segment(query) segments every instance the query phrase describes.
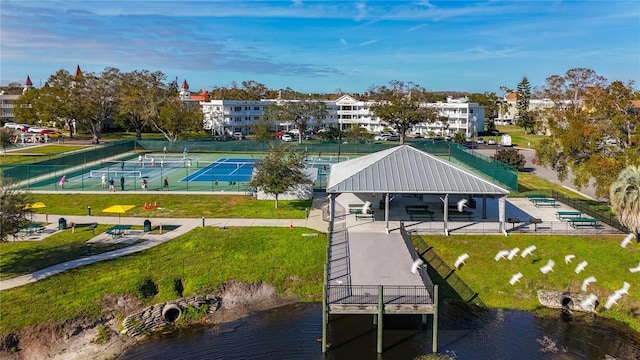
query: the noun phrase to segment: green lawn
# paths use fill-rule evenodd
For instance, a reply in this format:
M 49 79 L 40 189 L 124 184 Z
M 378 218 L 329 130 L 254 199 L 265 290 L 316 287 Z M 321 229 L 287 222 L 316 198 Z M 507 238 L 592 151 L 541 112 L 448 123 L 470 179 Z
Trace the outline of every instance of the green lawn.
M 533 148 L 546 136 L 542 136 L 533 134 L 525 133 L 524 129 L 513 125 L 497 125 L 496 128 L 499 131 L 504 134 L 508 134 L 511 136 L 513 145 L 526 148 Z
M 0 242 L 0 279 L 4 280 L 29 273 L 49 266 L 84 257 L 87 255 L 86 241 L 93 237 L 94 232 L 84 227 L 78 227 L 73 234 L 71 229 L 60 231 L 39 241 Z M 91 255 L 110 251 L 127 246 L 123 244 L 91 244 Z M 99 234 L 107 230 L 112 225 L 99 225 L 95 230 L 95 234 Z
M 613 292 L 622 287 L 624 281 L 631 283 L 631 289 L 618 304 L 607 311 L 598 311 L 602 316 L 614 318 L 628 324 L 636 331 L 640 331 L 640 320 L 634 314 L 640 306 L 640 278 L 637 273 L 632 273 L 627 270 L 637 266 L 640 259 L 640 245 L 634 243 L 623 249 L 619 244 L 624 236 L 514 235 L 506 237 L 498 235 L 472 236 L 454 235 L 449 237 L 441 236 L 429 236 L 423 238 L 451 267 L 459 255 L 467 252 L 470 256 L 465 265 L 457 273 L 480 297 L 483 302 L 491 307 L 533 310 L 540 308 L 537 298 L 536 290 L 554 290 L 581 293 L 582 281 L 589 276 L 595 276 L 598 280 L 589 286 L 587 294 L 592 293 L 597 295 L 602 306 Z M 531 245 L 538 247 L 531 256 L 523 258 L 519 254 L 511 261 L 504 259 L 497 262 L 493 259 L 499 250 L 508 250 L 518 247 L 522 250 Z M 539 269 L 550 259 L 555 261 L 554 271 L 544 275 Z M 514 287 L 509 284 L 511 276 L 520 271 L 524 276 Z M 584 260 L 589 263 L 585 270 L 579 274 L 574 272 L 576 265 Z M 571 263 L 565 264 L 564 256 L 572 253 L 575 257 Z
M 217 287 L 229 279 L 248 283 L 265 282 L 273 285 L 280 294 L 298 296 L 303 301 L 319 301 L 322 288 L 327 239 L 323 234 L 306 228 L 289 229 L 264 227 L 230 228 L 225 230 L 209 227 L 196 229 L 171 241 L 148 250 L 128 256 L 79 268 L 21 287 L 0 292 L 0 304 L 11 304 L 11 306 L 0 306 L 0 333 L 4 334 L 17 329 L 49 321 L 62 322 L 81 317 L 95 319 L 101 315 L 101 304 L 107 294 L 121 295 L 137 294 L 138 285 L 147 277 L 151 277 L 158 286 L 159 293 L 145 302 L 151 304 L 178 298 L 173 289 L 174 279 L 181 278 L 184 286 L 184 296 L 217 292 Z M 319 236 L 302 236 L 314 232 Z
M 5 157 L 4 150 L 0 159 L 0 164 L 21 164 L 23 163 L 28 164 L 35 163 L 49 159 L 52 156 L 89 147 L 82 145 L 65 145 L 49 144 L 43 146 L 20 148 L 22 149 L 7 152 Z
M 108 216 L 117 216 L 117 214 L 103 213 L 102 210 L 113 205 L 134 205 L 137 206 L 121 216 L 146 217 L 152 218 L 159 217 L 184 218 L 189 217 L 224 218 L 263 218 L 286 219 L 303 219 L 306 215 L 305 210 L 311 207 L 311 200 L 280 200 L 278 209 L 275 208 L 275 201 L 257 200 L 249 196 L 227 195 L 205 195 L 196 193 L 184 195 L 176 194 L 165 194 L 154 192 L 142 194 L 106 193 L 99 196 L 92 194 L 33 194 L 34 202 L 43 202 L 47 208 L 35 209 L 36 213 L 44 214 L 87 215 L 87 206 L 91 206 L 93 215 Z M 159 210 L 144 210 L 144 204 L 154 202 L 158 205 Z

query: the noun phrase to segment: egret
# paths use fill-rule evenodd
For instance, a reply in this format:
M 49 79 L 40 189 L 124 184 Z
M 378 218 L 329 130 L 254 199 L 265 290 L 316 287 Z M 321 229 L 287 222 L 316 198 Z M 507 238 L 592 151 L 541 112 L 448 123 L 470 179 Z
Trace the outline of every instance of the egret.
M 573 254 L 569 255 L 566 255 L 565 258 L 565 263 L 567 264 L 571 262 L 575 257 L 575 255 L 571 255 Z
M 422 260 L 422 259 L 417 258 L 413 263 L 411 267 L 411 271 L 412 273 L 417 275 L 418 274 L 418 270 L 424 263 Z
M 507 250 L 501 250 L 494 256 L 495 261 L 499 261 L 499 260 L 504 258 L 511 253 Z
M 554 268 L 555 263 L 553 260 L 549 259 L 546 265 L 542 266 L 540 269 L 540 270 L 543 274 L 547 274 L 548 272 L 553 271 L 553 266 Z
M 523 274 L 519 272 L 515 274 L 511 277 L 511 278 L 509 282 L 512 286 L 517 282 L 523 277 Z
M 595 282 L 598 280 L 593 276 L 588 276 L 582 283 L 581 289 L 584 293 L 585 292 L 587 291 L 587 287 L 593 282 Z
M 524 249 L 521 254 L 521 257 L 524 258 L 529 255 L 531 255 L 533 251 L 537 249 L 538 248 L 534 245 L 533 245 Z
M 612 308 L 610 307 L 614 305 L 612 304 L 617 304 L 617 301 L 621 299 L 623 294 L 615 293 L 608 297 L 607 301 L 605 304 L 605 308 L 607 309 Z
M 628 282 L 624 282 L 622 288 L 615 291 L 615 293 L 622 295 L 627 294 L 627 295 L 629 294 L 628 291 L 630 287 L 630 285 Z
M 510 250 L 508 257 L 507 255 L 508 260 L 512 260 L 517 254 L 520 250 L 518 247 L 513 248 L 515 249 Z
M 459 212 L 463 212 L 465 208 L 466 207 L 467 207 L 468 200 L 466 199 L 462 199 L 457 202 L 457 208 Z
M 362 211 L 363 214 L 369 214 L 371 209 L 371 203 L 372 202 L 366 201 L 363 206 Z
M 622 248 L 626 248 L 626 246 L 630 244 L 633 239 L 635 235 L 633 233 L 629 233 L 623 240 L 620 245 Z
M 629 268 L 629 271 L 633 273 L 638 272 L 640 272 L 640 262 L 637 267 L 633 268 Z
M 584 300 L 580 303 L 581 308 L 586 310 L 589 309 L 595 309 L 596 304 L 597 300 L 597 296 L 592 293 Z
M 466 253 L 461 254 L 456 260 L 454 264 L 454 266 L 456 269 L 460 269 L 465 263 L 465 259 L 466 261 L 469 257 L 470 256 Z
M 587 261 L 583 261 L 577 265 L 575 269 L 576 274 L 578 274 L 584 270 L 588 264 L 588 262 Z

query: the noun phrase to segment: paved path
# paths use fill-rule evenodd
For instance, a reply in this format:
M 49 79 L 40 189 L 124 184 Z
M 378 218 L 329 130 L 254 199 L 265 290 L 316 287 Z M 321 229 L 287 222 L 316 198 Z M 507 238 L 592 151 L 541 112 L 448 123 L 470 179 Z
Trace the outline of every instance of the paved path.
M 165 225 L 179 225 L 178 228 L 160 235 L 144 235 L 145 241 L 120 249 L 109 252 L 86 257 L 51 266 L 32 273 L 6 280 L 0 281 L 0 291 L 17 287 L 49 277 L 71 269 L 101 261 L 109 260 L 144 250 L 158 245 L 175 238 L 203 225 L 203 218 L 151 218 L 152 226 Z M 292 220 L 280 219 L 238 219 L 226 218 L 204 219 L 204 226 L 227 227 L 236 227 L 255 226 L 306 227 L 323 232 L 327 232 L 327 223 L 322 220 L 322 212 L 318 207 L 310 212 L 309 218 Z M 30 237 L 26 240 L 38 241 L 54 233 L 57 228 L 59 218 L 65 218 L 67 225 L 73 222 L 79 224 L 91 223 L 96 222 L 100 224 L 117 224 L 122 221 L 129 225 L 136 225 L 143 226 L 146 218 L 128 217 L 123 218 L 98 216 L 74 216 L 47 214 L 49 215 L 34 214 L 33 222 L 44 222 L 48 219 L 50 223 L 42 234 Z M 94 241 L 106 238 L 105 234 L 99 234 L 89 241 Z M 133 235 L 127 240 L 134 240 Z

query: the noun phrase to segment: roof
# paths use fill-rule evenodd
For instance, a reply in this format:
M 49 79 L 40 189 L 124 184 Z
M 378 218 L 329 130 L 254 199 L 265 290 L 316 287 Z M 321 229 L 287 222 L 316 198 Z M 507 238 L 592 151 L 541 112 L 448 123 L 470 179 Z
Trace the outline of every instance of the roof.
M 327 182 L 327 193 L 398 193 L 421 194 L 475 194 L 508 195 L 509 191 L 482 178 L 455 164 L 437 157 L 408 145 L 401 145 L 361 157 L 331 165 L 331 169 Z

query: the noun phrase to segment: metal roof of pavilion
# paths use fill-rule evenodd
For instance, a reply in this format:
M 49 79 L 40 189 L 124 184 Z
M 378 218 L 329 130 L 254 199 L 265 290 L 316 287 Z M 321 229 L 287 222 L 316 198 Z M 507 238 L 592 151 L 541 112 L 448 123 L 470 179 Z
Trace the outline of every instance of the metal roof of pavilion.
M 327 193 L 398 193 L 421 194 L 473 194 L 508 195 L 509 191 L 486 180 L 455 164 L 437 157 L 408 145 L 401 145 L 360 157 L 331 165 L 331 170 L 327 182 Z

